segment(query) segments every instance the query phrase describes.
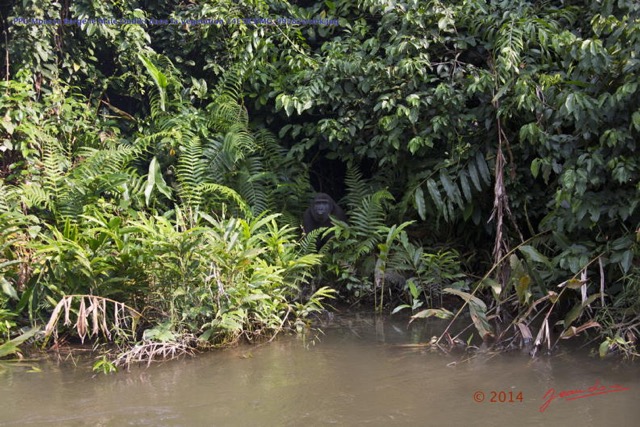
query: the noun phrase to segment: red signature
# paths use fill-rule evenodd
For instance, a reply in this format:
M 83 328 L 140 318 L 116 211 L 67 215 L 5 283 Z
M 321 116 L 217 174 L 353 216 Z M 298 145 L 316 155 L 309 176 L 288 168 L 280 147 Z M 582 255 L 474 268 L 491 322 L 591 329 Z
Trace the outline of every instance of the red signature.
M 544 412 L 553 400 L 559 398 L 568 401 L 584 398 L 605 394 L 629 390 L 629 388 L 618 385 L 617 384 L 609 386 L 601 385 L 599 380 L 597 380 L 594 385 L 586 389 L 582 389 L 564 390 L 557 394 L 554 388 L 550 388 L 543 397 L 543 399 L 547 399 L 539 408 L 539 412 Z

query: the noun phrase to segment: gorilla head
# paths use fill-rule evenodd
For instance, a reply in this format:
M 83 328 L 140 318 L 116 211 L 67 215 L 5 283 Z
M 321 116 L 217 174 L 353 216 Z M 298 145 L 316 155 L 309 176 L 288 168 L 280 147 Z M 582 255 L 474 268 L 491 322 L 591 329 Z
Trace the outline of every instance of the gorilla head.
M 331 215 L 341 221 L 347 222 L 347 217 L 343 210 L 342 210 L 328 194 L 322 193 L 318 193 L 314 198 L 311 204 L 304 213 L 303 220 L 303 228 L 305 233 L 308 233 L 318 228 L 333 226 L 330 217 Z M 327 242 L 325 238 L 318 242 L 318 248 Z
M 329 220 L 329 216 L 336 206 L 335 202 L 331 198 L 331 197 L 323 193 L 319 193 L 315 198 L 312 205 L 311 209 L 311 213 L 314 219 L 318 224 L 325 223 Z

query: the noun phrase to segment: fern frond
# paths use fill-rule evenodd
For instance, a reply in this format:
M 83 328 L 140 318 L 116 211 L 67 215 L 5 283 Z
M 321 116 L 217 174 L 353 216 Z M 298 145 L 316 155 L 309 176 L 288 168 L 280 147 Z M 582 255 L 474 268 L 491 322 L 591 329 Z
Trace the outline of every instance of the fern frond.
M 199 138 L 183 140 L 176 170 L 176 177 L 179 184 L 179 196 L 185 205 L 194 207 L 202 205 L 202 197 L 200 184 L 204 183 L 204 179 L 206 172 L 206 164 L 202 157 L 203 153 L 201 144 Z
M 70 182 L 68 189 L 56 202 L 56 212 L 63 220 L 76 221 L 83 212 L 84 205 L 87 203 L 89 193 L 82 188 Z
M 141 209 L 144 205 L 144 193 L 147 182 L 146 177 L 141 176 L 134 170 L 127 170 L 129 178 L 119 186 L 121 196 L 123 200 L 133 203 Z
M 179 140 L 180 133 L 176 131 L 174 127 L 170 127 L 169 129 L 165 130 L 161 130 L 153 133 L 149 135 L 141 136 L 136 139 L 135 147 L 132 147 L 136 156 L 141 154 L 147 150 L 149 146 L 153 144 L 160 145 L 164 142 L 168 141 Z
M 350 222 L 354 230 L 358 233 L 365 235 L 373 231 L 377 228 L 384 225 L 385 215 L 384 202 L 388 200 L 393 200 L 393 196 L 386 190 L 380 190 L 372 194 L 364 197 L 358 206 L 350 212 Z
M 254 139 L 259 147 L 263 150 L 265 156 L 268 158 L 272 156 L 279 158 L 287 154 L 287 150 L 279 144 L 274 134 L 266 129 L 259 129 L 254 132 Z
M 98 177 L 107 174 L 114 174 L 123 170 L 136 156 L 136 151 L 133 147 L 121 146 L 104 149 L 96 149 L 88 147 L 84 147 L 78 150 L 78 156 L 84 158 L 83 162 L 78 163 L 73 172 L 74 177 L 82 181 L 91 181 Z
M 252 208 L 254 215 L 258 215 L 268 209 L 268 200 L 269 198 L 268 189 L 263 180 L 268 174 L 264 169 L 261 159 L 256 157 L 251 157 L 239 165 L 240 169 L 238 176 L 237 187 L 239 192 Z
M 15 187 L 6 185 L 2 179 L 0 179 L 0 213 L 9 211 L 11 205 L 15 205 L 19 199 L 19 189 Z
M 243 64 L 239 64 L 226 71 L 216 88 L 216 91 L 219 96 L 226 96 L 234 100 L 241 99 L 243 81 L 246 73 L 246 66 Z
M 524 35 L 521 26 L 521 21 L 514 17 L 503 24 L 498 31 L 496 44 L 497 56 L 497 63 L 502 72 L 500 74 L 502 78 L 506 80 L 506 76 L 519 73 L 521 61 L 521 55 L 524 49 Z
M 362 177 L 362 174 L 357 166 L 349 164 L 346 171 L 345 182 L 347 189 L 347 194 L 344 199 L 347 205 L 351 209 L 355 209 L 366 196 L 372 192 L 370 188 Z
M 381 240 L 383 233 L 386 233 L 385 220 L 386 213 L 385 204 L 386 201 L 393 200 L 393 196 L 386 190 L 379 190 L 373 194 L 366 196 L 361 200 L 360 204 L 350 211 L 350 227 L 358 238 L 358 245 L 356 249 L 357 256 L 372 252 Z
M 70 160 L 58 140 L 46 134 L 46 139 L 42 145 L 43 149 L 42 162 L 43 168 L 42 185 L 50 196 L 54 200 L 64 191 L 61 187 L 62 181 L 71 165 Z
M 221 195 L 226 200 L 232 200 L 235 202 L 245 215 L 249 215 L 251 212 L 250 208 L 240 194 L 239 194 L 233 189 L 226 186 L 212 183 L 205 183 L 200 185 L 198 191 L 202 194 L 213 193 Z
M 257 145 L 251 133 L 247 127 L 240 123 L 231 124 L 225 134 L 224 141 L 224 149 L 228 151 L 234 153 L 234 161 L 238 161 L 245 157 L 256 149 Z
M 211 180 L 217 182 L 223 182 L 226 178 L 228 172 L 233 165 L 233 162 L 230 155 L 223 148 L 223 138 L 216 136 L 203 141 L 204 144 L 203 153 L 204 158 L 207 165 L 207 173 Z
M 326 228 L 319 228 L 311 231 L 311 232 L 304 234 L 300 242 L 301 253 L 304 254 L 317 253 L 316 244 L 317 240 L 319 239 L 326 230 Z M 323 248 L 328 247 L 326 244 Z
M 244 128 L 248 127 L 249 123 L 248 113 L 244 107 L 235 98 L 223 95 L 210 107 L 211 115 L 209 123 L 210 127 L 218 131 L 223 130 L 234 124 L 239 124 Z

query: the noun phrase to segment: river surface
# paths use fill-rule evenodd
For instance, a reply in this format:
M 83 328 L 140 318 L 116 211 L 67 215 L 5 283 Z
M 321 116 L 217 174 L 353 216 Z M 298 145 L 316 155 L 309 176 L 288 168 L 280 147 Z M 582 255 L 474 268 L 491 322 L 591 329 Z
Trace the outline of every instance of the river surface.
M 532 359 L 520 353 L 497 355 L 484 354 L 465 361 L 462 355 L 443 355 L 415 345 L 439 333 L 446 324 L 437 322 L 408 325 L 405 318 L 374 318 L 368 315 L 343 315 L 322 328 L 325 334 L 314 340 L 284 335 L 271 343 L 259 346 L 242 346 L 228 350 L 201 354 L 194 358 L 138 367 L 112 375 L 94 375 L 87 363 L 51 363 L 29 364 L 0 366 L 0 426 L 431 426 L 640 426 L 640 364 L 590 358 L 585 349 L 562 349 L 555 356 Z M 560 396 L 561 391 L 572 391 L 551 400 L 542 413 L 540 407 L 554 395 Z

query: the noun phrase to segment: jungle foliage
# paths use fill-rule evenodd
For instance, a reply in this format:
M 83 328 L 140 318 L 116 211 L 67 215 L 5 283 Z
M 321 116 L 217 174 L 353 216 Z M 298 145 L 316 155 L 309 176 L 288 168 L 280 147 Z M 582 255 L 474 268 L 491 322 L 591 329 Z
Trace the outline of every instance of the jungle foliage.
M 378 310 L 412 310 L 414 320 L 431 316 L 453 317 L 453 307 L 470 312 L 478 336 L 507 348 L 529 344 L 533 353 L 585 331 L 600 343 L 599 354 L 616 351 L 635 356 L 640 335 L 640 158 L 636 152 L 640 126 L 640 5 L 631 0 L 526 0 L 279 1 L 130 2 L 25 0 L 0 7 L 3 28 L 0 117 L 0 356 L 19 351 L 17 336 L 48 323 L 47 337 L 64 332 L 86 337 L 115 339 L 122 347 L 119 363 L 169 356 L 201 346 L 231 343 L 242 337 L 272 336 L 288 325 L 302 328 L 306 318 L 336 291 L 343 301 L 371 304 Z M 349 222 L 300 237 L 300 219 L 313 191 L 311 173 L 326 175 L 325 159 L 343 164 L 345 179 L 332 187 L 342 189 Z M 337 20 L 337 24 L 283 24 L 277 18 Z M 317 255 L 311 242 L 323 231 L 334 235 Z M 333 285 L 305 298 L 302 289 L 310 282 Z M 436 345 L 460 341 L 444 332 Z M 128 20 L 114 25 L 90 20 L 100 18 Z M 247 18 L 270 18 L 270 22 L 251 22 Z

